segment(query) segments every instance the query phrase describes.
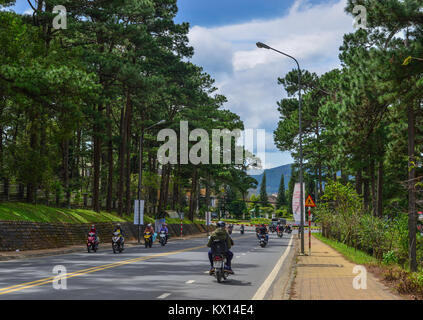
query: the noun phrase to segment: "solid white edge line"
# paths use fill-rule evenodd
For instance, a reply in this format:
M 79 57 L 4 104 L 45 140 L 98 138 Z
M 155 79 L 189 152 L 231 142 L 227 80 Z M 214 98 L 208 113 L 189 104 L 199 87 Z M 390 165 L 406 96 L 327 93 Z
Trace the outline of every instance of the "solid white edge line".
M 293 238 L 294 237 L 291 237 L 287 248 L 284 253 L 278 261 L 273 269 L 269 275 L 260 287 L 256 293 L 253 297 L 252 300 L 263 300 L 272 284 L 276 277 L 280 269 L 291 249 L 291 245 Z
M 158 299 L 162 299 L 166 298 L 172 294 L 170 293 L 165 293 L 156 298 Z

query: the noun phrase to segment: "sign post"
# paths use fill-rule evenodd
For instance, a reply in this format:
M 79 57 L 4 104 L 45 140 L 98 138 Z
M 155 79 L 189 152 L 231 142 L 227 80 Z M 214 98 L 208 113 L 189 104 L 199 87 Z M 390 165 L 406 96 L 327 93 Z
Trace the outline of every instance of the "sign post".
M 311 196 L 312 195 L 309 195 L 305 203 L 305 207 L 308 207 L 308 212 L 309 232 L 309 255 L 311 255 L 311 207 L 316 207 L 316 206 Z
M 305 186 L 303 183 L 303 192 L 301 192 L 301 185 L 300 183 L 296 183 L 294 189 L 292 201 L 292 209 L 294 217 L 295 223 L 300 225 L 299 227 L 298 238 L 302 238 L 304 227 L 301 223 L 305 221 L 305 216 L 304 211 L 302 212 L 300 203 L 304 203 Z M 303 216 L 300 215 L 302 214 Z
M 141 225 L 143 224 L 144 206 L 144 200 L 135 200 L 134 207 L 134 225 L 138 225 L 138 244 L 140 244 Z

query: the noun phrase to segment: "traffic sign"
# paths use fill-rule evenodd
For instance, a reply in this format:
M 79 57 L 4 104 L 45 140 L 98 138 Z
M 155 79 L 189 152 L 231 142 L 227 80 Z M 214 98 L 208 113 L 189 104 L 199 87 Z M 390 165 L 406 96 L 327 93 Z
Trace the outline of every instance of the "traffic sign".
M 305 207 L 316 207 L 316 206 L 311 196 L 312 195 L 309 195 L 305 202 Z

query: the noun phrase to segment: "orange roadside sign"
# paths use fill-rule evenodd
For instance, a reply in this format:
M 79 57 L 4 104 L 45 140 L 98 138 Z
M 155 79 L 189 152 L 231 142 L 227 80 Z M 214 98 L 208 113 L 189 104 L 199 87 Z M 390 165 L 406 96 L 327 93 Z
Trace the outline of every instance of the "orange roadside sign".
M 309 195 L 306 200 L 305 203 L 305 207 L 316 207 L 316 206 L 311 196 L 312 195 Z

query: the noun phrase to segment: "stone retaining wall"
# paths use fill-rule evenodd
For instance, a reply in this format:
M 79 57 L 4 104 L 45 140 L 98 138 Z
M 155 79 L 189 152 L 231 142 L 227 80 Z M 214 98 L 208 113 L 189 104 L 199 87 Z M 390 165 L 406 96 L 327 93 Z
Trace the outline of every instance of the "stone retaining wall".
M 41 223 L 28 222 L 0 221 L 0 251 L 30 250 L 39 249 L 58 248 L 70 245 L 75 245 L 84 244 L 87 238 L 87 234 L 90 228 L 91 224 Z M 95 223 L 101 243 L 107 243 L 111 241 L 112 232 L 116 223 L 109 222 Z M 138 231 L 138 227 L 132 223 L 120 223 L 128 241 L 137 239 Z M 206 232 L 206 226 L 197 224 L 185 224 L 183 227 L 183 235 L 191 235 Z M 170 236 L 180 236 L 180 224 L 168 225 Z M 141 235 L 145 227 L 141 226 Z M 215 227 L 209 226 L 210 231 Z

